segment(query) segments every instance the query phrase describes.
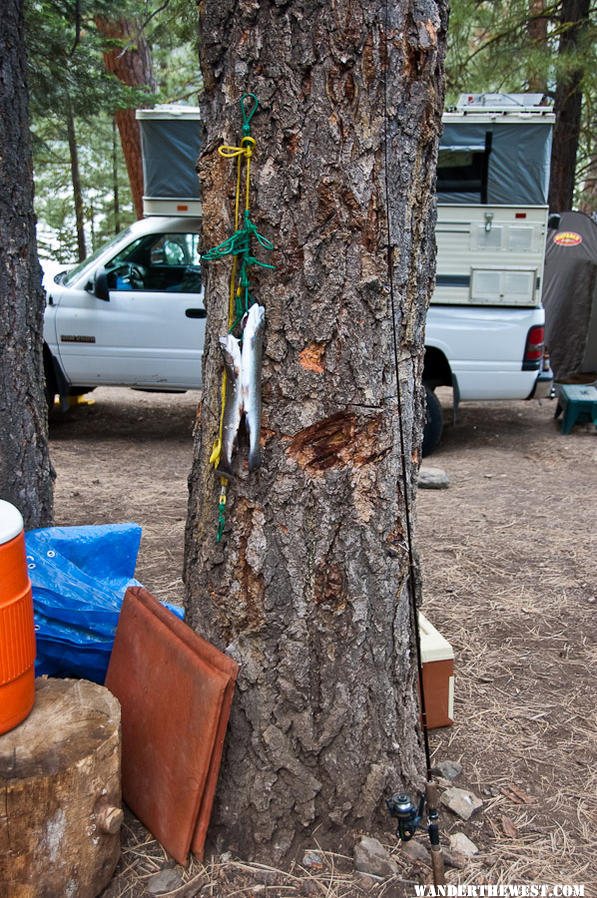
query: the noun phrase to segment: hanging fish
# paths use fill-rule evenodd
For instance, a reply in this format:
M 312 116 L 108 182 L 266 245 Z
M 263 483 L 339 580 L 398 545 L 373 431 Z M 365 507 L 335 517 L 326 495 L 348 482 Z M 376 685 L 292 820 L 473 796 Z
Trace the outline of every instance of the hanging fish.
M 241 356 L 240 341 L 231 334 L 219 338 L 221 349 L 224 359 L 227 374 L 224 419 L 222 435 L 222 447 L 217 472 L 223 476 L 232 476 L 232 457 L 236 444 L 242 413 L 241 380 Z
M 246 430 L 248 434 L 249 444 L 248 466 L 250 471 L 254 471 L 261 463 L 261 454 L 259 445 L 261 421 L 261 374 L 263 337 L 265 325 L 265 308 L 255 302 L 249 309 L 244 321 L 242 340 L 241 365 L 241 401 Z

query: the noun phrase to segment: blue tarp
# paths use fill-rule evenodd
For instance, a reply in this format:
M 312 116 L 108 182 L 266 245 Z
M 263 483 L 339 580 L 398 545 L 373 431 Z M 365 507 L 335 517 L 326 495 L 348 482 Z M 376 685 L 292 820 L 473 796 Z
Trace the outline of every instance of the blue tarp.
M 32 584 L 37 647 L 36 675 L 66 676 L 81 677 L 100 683 L 104 681 L 124 594 L 129 586 L 142 585 L 133 577 L 141 538 L 141 528 L 134 523 L 93 526 L 44 528 L 30 531 L 25 535 L 28 570 Z M 181 609 L 167 606 L 181 616 Z

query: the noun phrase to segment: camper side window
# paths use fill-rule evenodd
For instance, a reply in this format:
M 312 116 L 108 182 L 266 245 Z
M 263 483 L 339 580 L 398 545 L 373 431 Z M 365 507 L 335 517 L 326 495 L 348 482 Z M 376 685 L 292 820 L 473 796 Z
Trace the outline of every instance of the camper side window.
M 486 150 L 460 149 L 440 149 L 439 153 L 437 177 L 437 191 L 441 201 L 447 202 L 476 203 L 486 202 L 487 179 Z

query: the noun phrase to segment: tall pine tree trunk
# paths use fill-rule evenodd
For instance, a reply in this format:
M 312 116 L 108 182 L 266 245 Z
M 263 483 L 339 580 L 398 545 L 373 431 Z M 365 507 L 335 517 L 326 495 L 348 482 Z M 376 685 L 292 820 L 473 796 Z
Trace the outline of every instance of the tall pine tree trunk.
M 113 193 L 113 224 L 114 234 L 118 234 L 121 229 L 120 218 L 120 204 L 119 189 L 118 166 L 117 126 L 114 119 L 112 125 L 112 171 Z
M 137 21 L 120 18 L 108 19 L 97 15 L 95 20 L 97 28 L 102 35 L 115 45 L 104 53 L 104 62 L 106 69 L 117 77 L 122 83 L 132 87 L 144 88 L 150 92 L 155 92 L 150 48 Z M 119 132 L 129 180 L 135 213 L 139 219 L 143 216 L 143 176 L 140 131 L 134 109 L 120 109 L 115 112 L 115 119 Z
M 548 33 L 548 18 L 543 15 L 545 8 L 545 0 L 530 0 L 529 5 L 529 18 L 527 30 L 529 39 L 532 46 L 538 50 L 545 49 L 547 43 Z M 543 68 L 539 71 L 535 70 L 531 70 L 528 81 L 528 90 L 532 92 L 540 92 L 545 93 L 547 90 L 547 78 L 546 73 Z
M 581 125 L 583 68 L 580 66 L 571 70 L 567 67 L 558 75 L 554 108 L 556 119 L 554 129 L 549 194 L 549 207 L 551 212 L 563 212 L 573 209 L 573 203 L 577 154 Z M 564 30 L 561 36 L 558 53 L 561 65 L 566 66 L 567 59 L 576 49 L 581 37 L 588 29 L 590 0 L 563 0 L 560 20 Z
M 0 387 L 0 497 L 15 504 L 23 515 L 27 528 L 50 523 L 52 515 L 52 476 L 47 443 L 47 413 L 43 386 L 42 331 L 44 295 L 41 285 L 41 271 L 37 257 L 33 203 L 33 184 L 27 98 L 22 0 L 7 0 L 0 18 Z
M 80 173 L 78 150 L 76 135 L 74 113 L 70 102 L 67 109 L 67 132 L 73 193 L 77 239 L 78 260 L 83 261 L 87 256 L 84 221 L 84 207 Z
M 261 469 L 250 475 L 241 456 L 230 487 L 226 531 L 222 543 L 215 543 L 218 483 L 207 461 L 217 432 L 222 361 L 217 338 L 226 331 L 228 263 L 208 266 L 208 336 L 205 353 L 203 413 L 196 440 L 187 531 L 186 573 L 189 621 L 242 663 L 211 832 L 223 845 L 252 858 L 275 860 L 295 853 L 314 837 L 337 848 L 351 832 L 384 821 L 384 797 L 404 785 L 420 784 L 424 774 L 417 710 L 409 598 L 407 508 L 412 513 L 423 417 L 420 384 L 425 313 L 434 280 L 434 211 L 432 195 L 442 104 L 446 3 L 408 0 L 293 0 L 289 3 L 204 0 L 200 5 L 207 136 L 201 160 L 205 247 L 216 245 L 231 231 L 232 164 L 217 155 L 217 145 L 240 140 L 239 96 L 253 90 L 262 104 L 253 121 L 253 220 L 275 244 L 275 272 L 262 270 L 255 278 L 255 296 L 266 308 Z M 394 326 L 400 370 L 401 410 L 397 405 Z M 399 425 L 404 435 L 404 478 Z

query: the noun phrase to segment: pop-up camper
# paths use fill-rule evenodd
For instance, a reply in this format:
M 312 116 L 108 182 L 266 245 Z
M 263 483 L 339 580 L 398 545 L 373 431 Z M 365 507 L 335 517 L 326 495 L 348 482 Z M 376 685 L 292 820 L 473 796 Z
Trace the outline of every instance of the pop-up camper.
M 519 306 L 538 306 L 540 302 L 547 219 L 547 199 L 553 120 L 552 108 L 539 105 L 542 95 L 462 95 L 455 111 L 444 113 L 444 126 L 439 149 L 437 190 L 438 208 L 437 241 L 438 245 L 437 286 L 432 302 L 444 304 Z
M 168 105 L 136 111 L 136 117 L 140 124 L 142 147 L 144 186 L 143 207 L 144 215 L 185 216 L 197 217 L 201 215 L 201 205 L 199 193 L 199 183 L 196 167 L 200 147 L 199 108 L 187 106 Z

